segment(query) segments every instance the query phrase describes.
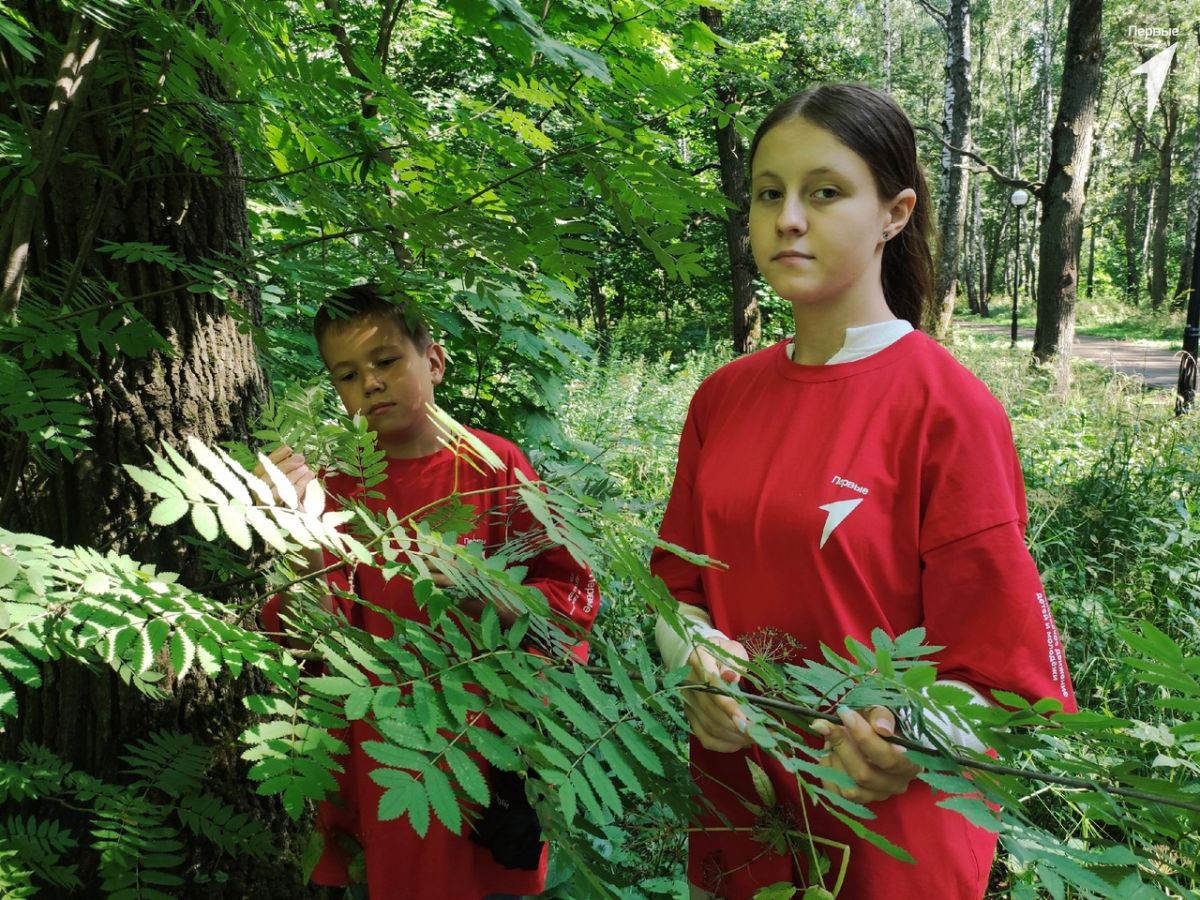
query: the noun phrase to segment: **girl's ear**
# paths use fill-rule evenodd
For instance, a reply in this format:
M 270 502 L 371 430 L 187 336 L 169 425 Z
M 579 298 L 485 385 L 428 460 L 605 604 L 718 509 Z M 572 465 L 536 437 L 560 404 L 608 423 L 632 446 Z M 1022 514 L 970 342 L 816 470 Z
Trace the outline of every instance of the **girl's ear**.
M 891 201 L 888 212 L 889 216 L 885 226 L 894 233 L 903 229 L 911 216 L 916 204 L 917 197 L 915 191 L 911 188 L 906 188 L 898 193 Z

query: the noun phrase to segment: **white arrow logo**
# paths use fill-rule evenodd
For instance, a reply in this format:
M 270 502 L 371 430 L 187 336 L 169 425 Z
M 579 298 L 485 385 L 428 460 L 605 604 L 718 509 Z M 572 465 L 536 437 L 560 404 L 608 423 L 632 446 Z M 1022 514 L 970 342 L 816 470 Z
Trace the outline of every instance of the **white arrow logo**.
M 1150 59 L 1133 71 L 1133 75 L 1146 74 L 1145 86 L 1147 97 L 1147 120 L 1151 118 L 1156 107 L 1173 59 L 1178 42 L 1177 42 Z
M 833 532 L 865 498 L 861 498 L 832 502 L 818 507 L 828 513 L 819 545 L 819 549 L 823 547 Z

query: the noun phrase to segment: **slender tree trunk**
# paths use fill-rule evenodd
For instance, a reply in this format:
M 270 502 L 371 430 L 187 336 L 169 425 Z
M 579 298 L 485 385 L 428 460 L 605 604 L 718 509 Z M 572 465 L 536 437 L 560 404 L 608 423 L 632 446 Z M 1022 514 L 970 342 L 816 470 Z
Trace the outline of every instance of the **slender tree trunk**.
M 883 20 L 884 42 L 883 46 L 884 56 L 884 78 L 886 90 L 891 93 L 893 89 L 892 82 L 892 70 L 893 26 L 891 0 L 883 0 Z
M 1158 180 L 1156 177 L 1149 187 L 1148 198 L 1144 206 L 1146 212 L 1141 235 L 1141 246 L 1140 250 L 1141 272 L 1145 289 L 1149 294 L 1151 283 L 1151 271 L 1150 260 L 1152 237 L 1156 227 L 1155 216 L 1158 204 L 1157 199 L 1159 188 Z
M 1096 234 L 1097 222 L 1092 222 L 1088 229 L 1089 239 L 1088 267 L 1087 265 L 1085 294 L 1088 299 L 1092 298 L 1093 294 Z
M 601 362 L 607 361 L 609 355 L 611 338 L 605 295 L 595 274 L 591 274 L 588 279 L 590 303 L 592 312 L 593 324 L 597 334 L 599 355 Z
M 1130 175 L 1125 186 L 1122 222 L 1125 256 L 1125 295 L 1127 300 L 1137 306 L 1140 294 L 1140 261 L 1138 231 L 1139 194 L 1137 181 L 1144 147 L 1144 137 L 1141 130 L 1137 129 L 1135 134 L 1130 167 Z
M 970 0 L 951 0 L 945 23 L 947 43 L 943 116 L 943 137 L 948 146 L 942 148 L 942 189 L 939 205 L 939 239 L 934 300 L 926 316 L 926 330 L 939 339 L 947 335 L 957 296 L 959 260 L 962 245 L 967 198 L 966 156 L 950 147 L 970 150 L 971 86 L 970 29 Z
M 745 147 L 735 127 L 733 114 L 737 95 L 730 83 L 723 81 L 715 89 L 719 107 L 731 113 L 724 125 L 717 123 L 715 130 L 723 193 L 729 206 L 725 226 L 730 269 L 732 309 L 732 336 L 735 353 L 744 354 L 756 348 L 761 336 L 761 318 L 754 285 L 755 269 L 750 246 L 748 228 L 749 198 L 746 176 Z M 720 12 L 710 7 L 701 7 L 700 14 L 702 21 L 719 34 L 722 20 Z
M 1173 305 L 1180 307 L 1186 306 L 1191 283 L 1191 276 L 1195 245 L 1200 217 L 1200 104 L 1197 106 L 1197 121 L 1188 199 L 1185 245 L 1180 268 L 1179 276 L 1173 297 Z
M 1064 377 L 1074 333 L 1074 318 L 1078 275 L 1076 246 L 1092 147 L 1102 54 L 1101 35 L 1103 0 L 1071 0 L 1061 98 L 1051 141 L 1051 153 L 1044 192 L 1040 233 L 1040 269 L 1038 274 L 1037 309 L 1034 355 L 1041 363 L 1056 359 L 1062 364 Z
M 1172 96 L 1162 104 L 1165 121 L 1164 132 L 1158 155 L 1158 173 L 1154 211 L 1154 225 L 1151 232 L 1149 290 L 1152 309 L 1160 309 L 1166 297 L 1167 285 L 1167 256 L 1166 237 L 1170 212 L 1172 159 L 1178 123 L 1178 101 Z
M 1000 244 L 1006 228 L 1012 205 L 1006 202 L 1002 208 L 1000 221 L 991 228 L 987 243 L 986 256 L 986 265 L 984 269 L 984 295 L 990 299 L 995 286 L 994 275 L 997 261 L 1004 258 L 1000 250 Z
M 193 263 L 221 254 L 239 255 L 249 239 L 238 155 L 213 126 L 204 137 L 220 171 L 218 178 L 192 174 L 183 160 L 129 151 L 142 142 L 137 117 L 111 112 L 152 106 L 153 85 L 138 81 L 137 67 L 127 64 L 148 48 L 134 33 L 108 32 L 97 62 L 97 74 L 73 128 L 63 139 L 38 193 L 25 279 L 25 297 L 66 305 L 72 298 L 61 296 L 63 267 L 78 269 L 76 283 L 109 284 L 125 297 L 155 326 L 171 349 L 139 358 L 93 353 L 90 368 L 60 362 L 83 386 L 81 398 L 94 420 L 88 449 L 50 473 L 31 463 L 21 444 L 0 439 L 0 466 L 13 493 L 0 499 L 0 526 L 45 535 L 64 545 L 112 549 L 178 573 L 184 583 L 199 585 L 210 579 L 179 530 L 146 527 L 147 498 L 120 467 L 125 463 L 144 465 L 161 440 L 177 446 L 190 434 L 209 442 L 246 438 L 266 390 L 252 341 L 227 304 L 207 294 L 188 293 L 184 274 L 145 262 L 122 262 L 94 250 L 105 241 L 161 244 Z M 159 728 L 182 729 L 217 750 L 211 785 L 272 826 L 283 821 L 276 804 L 254 795 L 236 751 L 236 736 L 249 722 L 241 701 L 252 679 L 212 681 L 194 674 L 170 686 L 167 700 L 150 702 L 111 674 L 55 661 L 44 666 L 42 687 L 21 697 L 20 714 L 0 739 L 3 755 L 11 757 L 20 741 L 39 742 L 96 777 L 111 778 L 120 768 L 124 745 Z M 293 836 L 279 829 L 277 856 L 264 862 L 224 858 L 218 864 L 228 876 L 224 896 L 306 897 Z M 18 64 L 22 102 L 43 120 L 48 100 L 37 79 L 54 78 L 45 56 L 33 64 Z M 70 29 L 69 14 L 43 3 L 26 13 L 47 41 L 62 41 Z M 258 321 L 258 291 L 240 288 L 229 297 L 250 325 Z M 212 896 L 212 884 L 189 887 L 181 897 Z M 207 74 L 200 72 L 202 89 L 216 91 Z M 201 861 L 195 874 L 208 873 Z M 87 853 L 79 853 L 86 872 Z

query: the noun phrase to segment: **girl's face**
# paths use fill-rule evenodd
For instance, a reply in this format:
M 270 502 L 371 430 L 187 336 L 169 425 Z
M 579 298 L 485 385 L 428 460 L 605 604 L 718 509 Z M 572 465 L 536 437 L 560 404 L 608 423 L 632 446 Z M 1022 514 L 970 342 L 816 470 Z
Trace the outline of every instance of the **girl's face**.
M 802 119 L 788 119 L 775 126 L 761 138 L 753 161 L 749 221 L 750 240 L 756 263 L 772 289 L 795 306 L 820 305 L 844 307 L 849 313 L 866 313 L 883 298 L 880 269 L 885 229 L 894 236 L 908 219 L 916 194 L 908 188 L 891 200 L 881 200 L 867 162 L 825 129 Z

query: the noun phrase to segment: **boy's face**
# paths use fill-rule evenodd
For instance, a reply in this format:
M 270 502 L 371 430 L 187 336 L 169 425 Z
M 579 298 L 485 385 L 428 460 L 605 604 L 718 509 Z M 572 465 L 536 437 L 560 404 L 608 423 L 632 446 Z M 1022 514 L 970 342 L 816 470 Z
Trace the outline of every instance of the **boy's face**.
M 445 366 L 444 351 L 440 345 L 432 344 L 424 351 L 418 350 L 406 332 L 395 320 L 381 316 L 366 316 L 359 319 L 337 323 L 321 338 L 320 349 L 334 385 L 349 415 L 360 413 L 366 417 L 370 428 L 377 433 L 379 446 L 390 456 L 412 458 L 431 454 L 440 448 L 435 428 L 428 418 L 426 404 L 433 402 L 433 387 L 442 381 Z

